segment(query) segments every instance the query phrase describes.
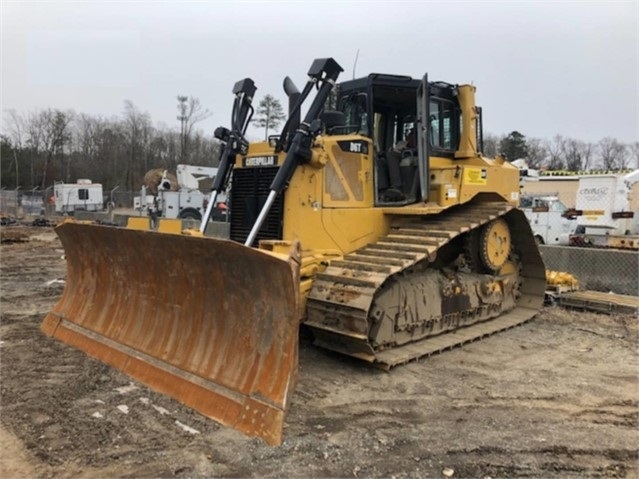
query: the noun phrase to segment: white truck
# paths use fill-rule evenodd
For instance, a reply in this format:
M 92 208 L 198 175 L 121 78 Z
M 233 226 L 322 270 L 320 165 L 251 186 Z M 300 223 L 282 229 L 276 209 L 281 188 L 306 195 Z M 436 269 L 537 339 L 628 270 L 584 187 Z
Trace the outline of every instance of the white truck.
M 157 187 L 157 195 L 147 195 L 144 186 L 139 197 L 134 198 L 134 208 L 139 211 L 145 210 L 150 215 L 166 218 L 175 218 L 200 220 L 206 208 L 209 195 L 201 192 L 199 188 L 202 181 L 214 179 L 219 168 L 179 164 L 176 169 L 177 191 L 173 188 L 167 171 L 165 171 Z M 226 195 L 218 195 L 216 208 L 213 215 L 213 220 L 226 221 L 226 209 L 224 204 L 226 200 Z
M 570 240 L 570 236 L 576 231 L 577 224 L 574 218 L 565 217 L 565 214 L 568 209 L 559 199 L 556 195 L 542 195 L 523 195 L 520 199 L 520 209 L 523 210 L 530 223 L 535 238 L 538 244 L 555 245 L 568 245 Z
M 71 183 L 55 182 L 54 188 L 55 212 L 61 214 L 68 214 L 72 215 L 75 211 L 104 211 L 104 206 L 103 189 L 101 184 L 95 183 L 88 179 L 78 179 L 75 184 Z
M 639 250 L 639 225 L 638 208 L 639 202 L 638 193 L 633 186 L 639 184 L 639 169 L 625 175 L 613 174 L 605 174 L 580 177 L 576 200 L 576 208 L 567 214 L 577 219 L 577 230 L 570 238 L 570 244 L 576 246 L 585 246 L 630 249 Z

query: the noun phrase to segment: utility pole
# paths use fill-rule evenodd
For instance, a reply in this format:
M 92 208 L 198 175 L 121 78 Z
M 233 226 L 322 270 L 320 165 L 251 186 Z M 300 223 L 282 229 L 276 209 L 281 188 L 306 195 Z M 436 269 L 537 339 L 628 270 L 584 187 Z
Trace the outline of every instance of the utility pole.
M 178 107 L 180 114 L 176 117 L 180 121 L 181 129 L 181 134 L 180 132 L 181 139 L 180 162 L 184 164 L 186 161 L 185 155 L 186 153 L 186 122 L 188 118 L 187 113 L 187 103 L 188 97 L 179 95 L 177 98 L 179 102 Z

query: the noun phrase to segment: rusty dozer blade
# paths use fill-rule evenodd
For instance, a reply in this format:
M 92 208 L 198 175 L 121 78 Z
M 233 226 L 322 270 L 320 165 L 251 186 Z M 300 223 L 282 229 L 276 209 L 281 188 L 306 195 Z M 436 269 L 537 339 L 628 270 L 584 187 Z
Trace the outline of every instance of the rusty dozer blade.
M 226 240 L 204 237 L 168 234 L 70 222 L 66 222 L 55 228 L 63 244 L 67 261 L 67 280 L 61 299 L 40 326 L 44 332 L 117 368 L 155 390 L 173 397 L 204 415 L 251 436 L 258 436 L 273 446 L 281 443 L 284 416 L 297 379 L 299 311 L 299 244 L 294 247 L 288 260 Z

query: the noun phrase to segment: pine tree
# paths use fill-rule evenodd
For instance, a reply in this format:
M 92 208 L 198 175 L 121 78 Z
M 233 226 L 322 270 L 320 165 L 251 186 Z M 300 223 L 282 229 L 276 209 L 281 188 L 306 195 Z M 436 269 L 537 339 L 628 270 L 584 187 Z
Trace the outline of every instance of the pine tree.
M 286 115 L 283 110 L 281 103 L 271 95 L 267 94 L 263 98 L 259 103 L 258 107 L 256 110 L 256 117 L 252 121 L 253 124 L 260 128 L 265 128 L 265 140 L 268 140 L 268 131 L 278 127 L 282 121 L 286 119 Z
M 519 159 L 525 159 L 528 155 L 528 149 L 525 136 L 517 131 L 513 131 L 500 141 L 500 152 L 505 156 L 507 160 L 512 161 Z

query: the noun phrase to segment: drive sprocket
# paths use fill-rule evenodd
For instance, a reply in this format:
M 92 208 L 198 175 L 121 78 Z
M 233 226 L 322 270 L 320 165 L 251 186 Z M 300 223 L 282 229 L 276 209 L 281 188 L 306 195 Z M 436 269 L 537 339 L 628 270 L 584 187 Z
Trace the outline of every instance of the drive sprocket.
M 509 256 L 512 244 L 510 230 L 507 222 L 501 217 L 490 222 L 482 227 L 479 240 L 479 250 L 481 263 L 488 269 L 494 272 L 498 271 L 506 262 Z

